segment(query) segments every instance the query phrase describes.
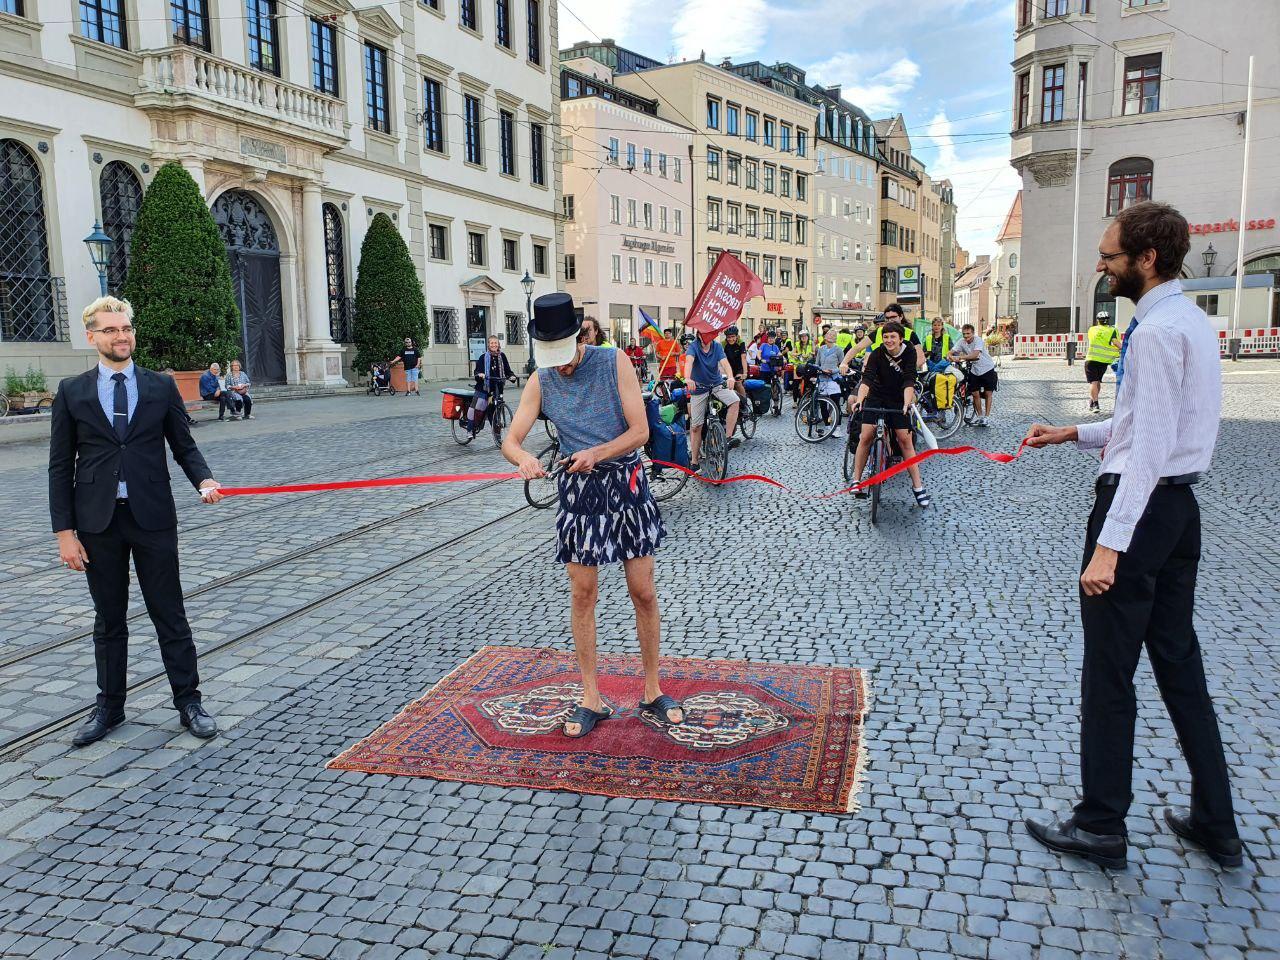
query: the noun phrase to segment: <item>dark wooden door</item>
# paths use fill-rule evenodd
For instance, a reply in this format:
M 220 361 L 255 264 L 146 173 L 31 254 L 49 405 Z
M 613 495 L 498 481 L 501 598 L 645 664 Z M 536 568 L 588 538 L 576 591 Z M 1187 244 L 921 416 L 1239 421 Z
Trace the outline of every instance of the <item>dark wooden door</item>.
M 279 247 L 274 227 L 264 208 L 250 193 L 233 190 L 221 195 L 212 207 L 212 213 L 226 244 L 241 321 L 241 331 L 246 371 L 254 384 L 278 384 L 286 381 Z

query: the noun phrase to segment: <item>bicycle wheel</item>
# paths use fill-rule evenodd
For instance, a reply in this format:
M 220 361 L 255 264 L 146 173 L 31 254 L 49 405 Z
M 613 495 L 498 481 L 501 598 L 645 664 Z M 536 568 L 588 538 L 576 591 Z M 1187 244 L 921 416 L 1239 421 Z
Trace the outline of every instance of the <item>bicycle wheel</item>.
M 491 415 L 494 442 L 496 447 L 501 448 L 504 433 L 511 423 L 512 415 L 508 406 L 502 401 L 498 401 L 494 410 Z
M 465 414 L 461 418 L 450 420 L 450 428 L 452 437 L 455 442 L 464 446 L 470 443 L 475 437 L 468 428 L 469 422 Z
M 854 425 L 851 420 L 849 436 L 846 442 L 843 464 L 842 475 L 847 485 L 855 482 L 854 471 L 856 451 L 858 440 L 858 431 L 854 429 Z
M 5 393 L 0 393 L 0 418 L 9 415 L 10 403 L 9 397 Z
M 755 435 L 758 419 L 751 405 L 752 400 L 739 400 L 740 411 L 736 428 L 741 432 L 744 439 L 750 439 Z
M 547 509 L 558 501 L 558 485 L 556 480 L 550 477 L 544 477 L 534 480 L 525 480 L 524 485 L 524 494 L 529 505 L 537 509 Z M 558 444 L 553 443 L 538 454 L 538 460 L 544 470 L 550 472 L 559 456 Z
M 53 402 L 53 398 L 49 397 L 42 397 L 37 403 L 35 409 L 37 413 L 47 413 L 51 412 Z
M 949 438 L 959 430 L 963 422 L 963 417 L 959 398 L 953 398 L 952 404 L 948 407 L 939 409 L 932 419 L 932 431 L 937 439 L 941 440 Z
M 549 439 L 554 443 L 558 443 L 558 434 L 553 422 L 549 419 L 543 419 L 544 429 Z
M 644 472 L 654 499 L 660 502 L 666 501 L 680 492 L 689 480 L 688 474 L 670 467 L 655 466 L 647 451 L 642 452 L 641 458 Z
M 714 417 L 708 417 L 703 436 L 700 454 L 702 474 L 710 480 L 723 480 L 727 474 L 728 460 L 727 439 L 724 426 Z
M 776 375 L 771 386 L 771 412 L 773 417 L 779 417 L 782 412 L 782 405 L 783 393 L 781 383 Z
M 879 437 L 874 441 L 869 461 L 872 465 L 872 476 L 876 475 L 886 469 L 887 457 L 887 440 Z M 877 523 L 882 484 L 876 484 L 870 488 L 870 521 L 873 525 Z
M 829 438 L 837 429 L 840 417 L 837 405 L 828 397 L 810 392 L 797 410 L 795 421 L 797 435 L 806 443 L 817 443 Z

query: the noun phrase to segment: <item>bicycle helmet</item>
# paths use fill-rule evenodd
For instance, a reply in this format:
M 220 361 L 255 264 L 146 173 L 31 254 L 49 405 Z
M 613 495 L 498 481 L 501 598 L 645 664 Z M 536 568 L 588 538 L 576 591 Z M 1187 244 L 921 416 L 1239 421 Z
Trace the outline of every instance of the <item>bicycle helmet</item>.
M 686 346 L 693 342 L 695 338 L 693 334 L 689 333 L 685 333 L 681 335 L 679 342 L 682 344 L 680 345 Z
M 728 327 L 725 331 L 725 336 L 739 336 L 739 330 L 736 325 Z
M 1111 323 L 1111 316 L 1104 310 L 1097 312 L 1095 319 L 1102 323 Z

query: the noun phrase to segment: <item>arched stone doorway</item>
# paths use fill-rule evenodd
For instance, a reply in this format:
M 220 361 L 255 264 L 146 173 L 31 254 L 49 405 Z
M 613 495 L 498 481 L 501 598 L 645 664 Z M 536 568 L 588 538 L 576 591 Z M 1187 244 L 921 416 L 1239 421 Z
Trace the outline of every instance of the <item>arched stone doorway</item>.
M 283 312 L 281 288 L 280 249 L 275 228 L 263 205 L 250 192 L 230 190 L 218 196 L 211 211 L 226 245 L 237 302 L 241 315 L 245 366 L 251 380 L 257 384 L 273 384 L 286 382 Z

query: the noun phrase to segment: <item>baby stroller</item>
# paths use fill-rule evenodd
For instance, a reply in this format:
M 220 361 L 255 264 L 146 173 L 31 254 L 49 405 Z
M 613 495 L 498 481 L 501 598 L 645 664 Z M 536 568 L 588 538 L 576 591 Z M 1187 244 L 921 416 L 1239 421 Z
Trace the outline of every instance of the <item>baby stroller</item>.
M 370 370 L 370 384 L 367 390 L 368 394 L 380 396 L 385 392 L 393 396 L 397 393 L 396 389 L 391 382 L 391 371 L 389 363 L 374 363 Z

